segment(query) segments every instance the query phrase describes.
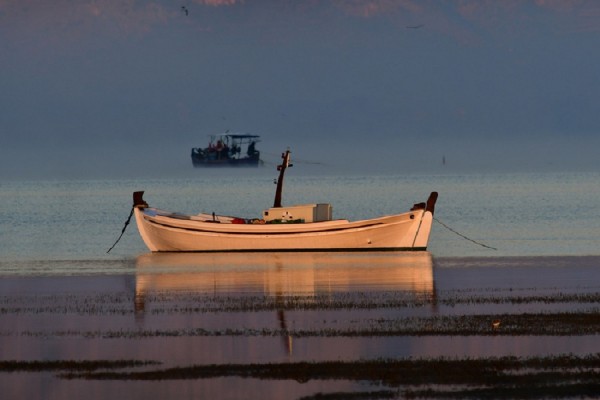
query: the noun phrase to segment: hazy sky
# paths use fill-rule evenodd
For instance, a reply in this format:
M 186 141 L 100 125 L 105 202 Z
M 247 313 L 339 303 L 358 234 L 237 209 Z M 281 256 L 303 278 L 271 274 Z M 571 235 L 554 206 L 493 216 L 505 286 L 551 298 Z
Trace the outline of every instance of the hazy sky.
M 206 145 L 208 134 L 229 130 L 263 135 L 259 147 L 267 161 L 278 162 L 278 154 L 289 146 L 296 158 L 330 164 L 336 172 L 387 172 L 442 171 L 442 155 L 447 159 L 446 169 L 485 171 L 503 170 L 600 169 L 600 1 L 568 0 L 336 0 L 332 1 L 184 0 L 145 1 L 123 0 L 0 0 L 0 178 L 77 178 L 157 176 L 191 176 L 205 172 L 192 169 L 190 147 Z

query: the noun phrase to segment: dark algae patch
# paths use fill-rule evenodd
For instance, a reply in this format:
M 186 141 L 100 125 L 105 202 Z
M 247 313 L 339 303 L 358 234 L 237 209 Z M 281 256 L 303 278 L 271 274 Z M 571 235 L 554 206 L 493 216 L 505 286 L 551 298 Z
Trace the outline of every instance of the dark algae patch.
M 403 393 L 404 398 L 411 399 L 421 398 L 432 399 L 438 398 L 443 399 L 546 399 L 581 398 L 596 398 L 600 392 L 600 384 L 591 382 L 589 383 L 581 383 L 523 387 L 503 387 L 483 388 L 456 390 L 437 390 L 433 389 L 421 390 L 408 390 Z
M 0 361 L 0 372 L 32 372 L 55 371 L 94 371 L 108 369 L 117 369 L 137 367 L 160 364 L 159 362 L 153 361 L 119 360 L 114 361 L 106 360 L 87 361 L 85 360 L 78 361 L 72 360 L 43 360 L 25 361 L 7 360 L 5 361 Z
M 380 337 L 403 336 L 482 336 L 496 335 L 517 336 L 533 335 L 542 336 L 575 336 L 600 334 L 600 311 L 577 312 L 505 314 L 459 315 L 417 317 L 405 317 L 366 319 L 359 325 L 349 327 L 281 329 L 269 327 L 259 328 L 243 328 L 209 329 L 199 328 L 140 330 L 118 330 L 76 331 L 78 330 L 44 332 L 40 331 L 22 331 L 18 335 L 28 337 L 74 337 L 112 339 L 139 339 L 157 337 L 202 337 L 219 336 L 242 337 L 273 337 L 285 335 L 297 338 L 316 337 Z
M 160 291 L 141 294 L 137 296 L 126 293 L 108 295 L 94 294 L 73 296 L 56 294 L 44 296 L 40 295 L 0 296 L 0 315 L 65 315 L 69 314 L 86 315 L 131 315 L 137 312 L 132 306 L 136 301 L 146 303 L 146 312 L 155 315 L 169 315 L 234 312 L 351 310 L 394 309 L 412 309 L 421 307 L 497 305 L 513 306 L 530 304 L 545 305 L 575 304 L 584 305 L 600 305 L 600 292 L 574 293 L 564 293 L 557 291 L 546 294 L 518 294 L 521 290 L 490 291 L 484 295 L 466 290 L 458 290 L 444 291 L 434 294 L 426 292 L 397 292 L 393 291 L 317 294 L 309 296 L 299 296 L 287 295 L 283 298 L 263 295 L 247 295 L 243 296 L 229 295 L 213 296 L 205 293 Z
M 526 358 L 510 357 L 471 359 L 440 358 L 422 359 L 387 359 L 347 362 L 338 361 L 252 364 L 211 364 L 133 372 L 103 371 L 74 372 L 60 375 L 68 379 L 108 380 L 133 380 L 144 381 L 205 379 L 221 377 L 237 377 L 270 380 L 293 380 L 303 383 L 313 380 L 341 380 L 367 382 L 373 385 L 384 385 L 388 389 L 379 391 L 353 392 L 350 398 L 347 393 L 313 395 L 310 399 L 356 398 L 361 399 L 400 397 L 421 398 L 562 398 L 585 396 L 600 393 L 600 353 L 583 357 L 568 355 Z
M 388 399 L 393 399 L 398 398 L 399 394 L 397 391 L 385 390 L 379 391 L 357 392 L 347 392 L 325 393 L 318 393 L 314 395 L 302 397 L 297 400 L 365 400 Z

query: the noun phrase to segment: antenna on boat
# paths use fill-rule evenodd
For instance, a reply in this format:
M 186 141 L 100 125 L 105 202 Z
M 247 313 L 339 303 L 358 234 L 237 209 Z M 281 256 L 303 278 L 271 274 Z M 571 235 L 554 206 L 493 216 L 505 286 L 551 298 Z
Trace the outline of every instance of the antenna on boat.
M 289 163 L 290 159 L 290 151 L 289 149 L 284 153 L 282 153 L 282 158 L 283 160 L 282 164 L 277 166 L 277 170 L 279 171 L 279 176 L 277 181 L 277 185 L 275 198 L 273 207 L 275 208 L 282 207 L 281 203 L 282 197 L 282 191 L 284 174 L 287 167 L 292 167 L 293 165 Z

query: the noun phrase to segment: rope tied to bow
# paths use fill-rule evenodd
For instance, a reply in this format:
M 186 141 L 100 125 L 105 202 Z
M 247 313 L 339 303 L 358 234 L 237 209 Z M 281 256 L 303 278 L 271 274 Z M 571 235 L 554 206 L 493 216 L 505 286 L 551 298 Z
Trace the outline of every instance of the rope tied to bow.
M 113 249 L 120 240 L 122 237 L 127 227 L 128 226 L 133 215 L 135 206 L 133 207 L 132 207 L 128 218 L 127 219 L 123 227 L 120 235 L 110 249 L 108 249 L 107 254 Z

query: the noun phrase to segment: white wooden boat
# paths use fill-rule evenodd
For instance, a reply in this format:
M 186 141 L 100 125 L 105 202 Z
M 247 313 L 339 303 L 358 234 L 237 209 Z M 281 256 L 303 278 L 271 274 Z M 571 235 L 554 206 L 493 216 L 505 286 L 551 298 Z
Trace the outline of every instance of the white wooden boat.
M 220 252 L 249 251 L 368 251 L 380 250 L 413 251 L 426 250 L 430 234 L 437 192 L 432 192 L 426 203 L 415 204 L 408 212 L 353 222 L 343 219 L 331 219 L 331 207 L 327 204 L 317 204 L 286 207 L 281 207 L 281 193 L 284 171 L 289 165 L 289 150 L 282 156 L 284 161 L 278 168 L 280 172 L 274 206 L 263 212 L 263 218 L 258 221 L 213 214 L 184 215 L 170 212 L 151 207 L 143 199 L 143 192 L 134 192 L 134 209 L 137 225 L 141 236 L 147 247 L 154 252 Z

